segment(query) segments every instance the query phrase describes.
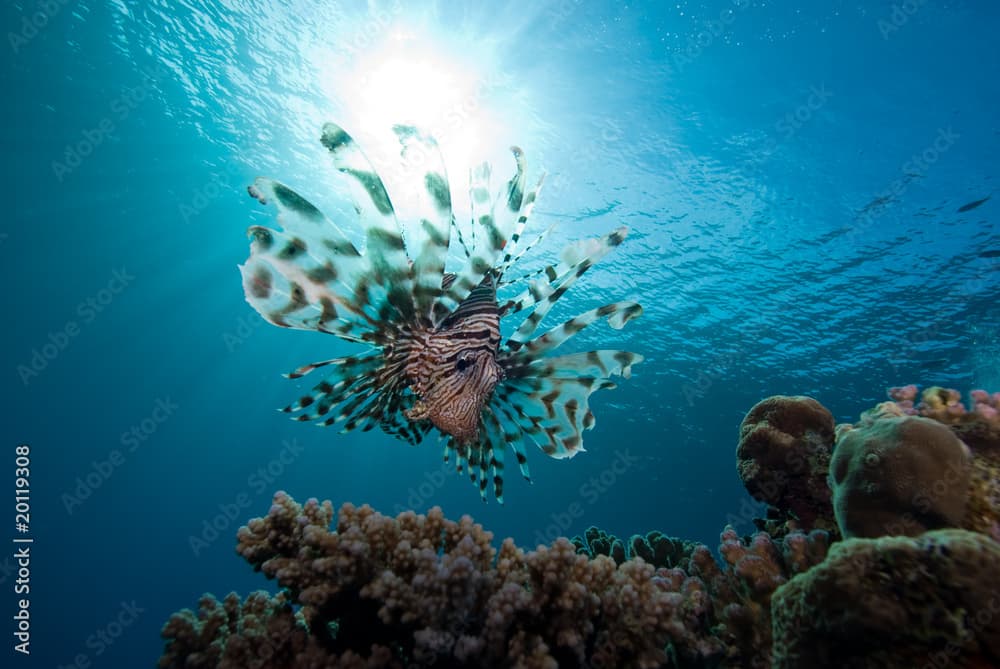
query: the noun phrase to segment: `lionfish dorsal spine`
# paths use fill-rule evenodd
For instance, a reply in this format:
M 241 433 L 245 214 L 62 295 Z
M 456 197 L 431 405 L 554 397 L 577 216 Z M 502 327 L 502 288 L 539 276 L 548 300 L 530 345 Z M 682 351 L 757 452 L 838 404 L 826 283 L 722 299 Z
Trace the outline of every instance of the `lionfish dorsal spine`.
M 251 255 L 241 269 L 246 299 L 267 321 L 283 327 L 328 331 L 348 339 L 359 340 L 379 327 L 376 314 L 367 309 L 367 301 L 358 301 L 355 289 L 356 282 L 367 271 L 364 259 L 340 229 L 319 212 L 308 200 L 279 182 L 261 176 L 249 190 L 258 201 L 273 203 L 278 210 L 278 220 L 283 229 L 279 231 L 252 225 L 248 231 L 251 242 Z
M 384 183 L 372 164 L 350 134 L 336 124 L 328 123 L 323 128 L 321 141 L 328 151 L 337 170 L 347 175 L 353 201 L 365 225 L 365 256 L 369 264 L 370 275 L 359 289 L 364 291 L 369 302 L 382 305 L 379 316 L 382 321 L 410 321 L 415 313 L 412 275 L 402 230 Z
M 517 171 L 508 182 L 503 196 L 492 199 L 489 192 L 490 166 L 484 163 L 472 171 L 470 190 L 472 213 L 471 228 L 476 231 L 470 258 L 445 294 L 457 304 L 462 302 L 483 280 L 487 273 L 494 272 L 498 267 L 498 257 L 508 242 L 520 216 L 524 211 L 524 193 L 526 161 L 519 148 L 511 147 L 516 159 Z
M 453 310 L 454 305 L 442 302 L 442 283 L 454 219 L 449 182 L 444 160 L 437 142 L 431 137 L 408 125 L 396 125 L 393 129 L 401 143 L 404 172 L 421 175 L 414 196 L 417 208 L 413 215 L 416 220 L 408 229 L 407 248 L 418 250 L 412 262 L 413 294 L 418 314 L 425 323 L 437 325 Z

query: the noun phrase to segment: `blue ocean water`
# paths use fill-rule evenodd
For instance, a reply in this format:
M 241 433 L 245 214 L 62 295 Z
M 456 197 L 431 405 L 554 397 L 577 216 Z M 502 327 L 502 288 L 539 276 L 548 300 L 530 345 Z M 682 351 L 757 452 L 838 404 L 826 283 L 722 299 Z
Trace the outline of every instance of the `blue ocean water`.
M 450 518 L 467 513 L 502 537 L 530 546 L 595 524 L 622 537 L 652 529 L 714 545 L 726 521 L 747 532 L 755 509 L 736 476 L 734 453 L 739 422 L 752 404 L 771 394 L 811 394 L 845 422 L 884 397 L 885 387 L 906 383 L 1000 390 L 1000 241 L 997 189 L 1000 7 L 989 2 L 834 2 L 805 6 L 755 0 L 653 3 L 462 3 L 49 0 L 7 3 L 3 9 L 3 191 L 10 212 L 0 224 L 0 266 L 3 272 L 4 480 L 12 484 L 18 444 L 30 445 L 30 530 L 18 534 L 9 486 L 0 567 L 4 649 L 15 666 L 131 667 L 152 665 L 161 652 L 159 629 L 172 611 L 196 605 L 200 594 L 272 588 L 233 552 L 237 526 L 267 512 L 273 492 L 372 505 L 385 513 L 440 505 Z M 237 267 L 247 256 L 246 226 L 273 223 L 273 216 L 244 193 L 256 174 L 266 174 L 293 186 L 333 216 L 348 210 L 318 138 L 323 121 L 334 120 L 376 145 L 390 123 L 414 118 L 437 132 L 458 194 L 469 163 L 489 157 L 499 176 L 514 168 L 506 148 L 516 142 L 528 156 L 532 178 L 548 173 L 531 229 L 559 223 L 540 254 L 550 259 L 568 242 L 629 225 L 630 238 L 574 287 L 555 316 L 567 316 L 612 299 L 638 299 L 646 313 L 621 331 L 592 327 L 568 344 L 571 350 L 624 347 L 647 357 L 617 389 L 593 396 L 597 427 L 586 435 L 586 452 L 566 462 L 529 452 L 532 486 L 509 469 L 505 504 L 483 503 L 464 477 L 442 468 L 438 444 L 411 447 L 378 432 L 346 435 L 290 422 L 274 411 L 312 385 L 279 376 L 301 364 L 358 350 L 329 336 L 267 326 L 245 303 Z M 15 595 L 14 536 L 30 536 L 30 594 Z M 15 601 L 30 598 L 30 657 L 13 652 Z

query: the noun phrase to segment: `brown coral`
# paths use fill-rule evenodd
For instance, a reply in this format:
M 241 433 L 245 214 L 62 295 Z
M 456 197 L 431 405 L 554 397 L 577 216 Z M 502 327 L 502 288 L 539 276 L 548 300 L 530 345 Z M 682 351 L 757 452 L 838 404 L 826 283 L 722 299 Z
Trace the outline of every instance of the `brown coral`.
M 779 588 L 773 598 L 774 668 L 779 669 L 810 669 L 814 667 L 1000 666 L 1000 587 L 995 576 L 1000 572 L 1000 545 L 983 535 L 962 530 L 937 530 L 915 538 L 899 537 L 847 540 L 834 545 L 825 562 Z
M 203 599 L 200 613 L 180 612 L 162 630 L 167 643 L 161 667 L 427 666 L 432 667 L 626 667 L 697 666 L 752 657 L 766 663 L 770 644 L 769 603 L 772 591 L 790 576 L 822 559 L 827 547 L 825 533 L 791 534 L 780 544 L 761 532 L 745 542 L 730 528 L 722 534 L 721 567 L 703 545 L 691 550 L 689 568 L 656 569 L 639 557 L 618 563 L 606 556 L 588 557 L 563 537 L 534 551 L 523 551 L 507 538 L 497 552 L 491 544 L 492 536 L 466 516 L 457 522 L 445 519 L 437 507 L 422 516 L 408 511 L 392 519 L 363 506 L 342 505 L 334 532 L 332 504 L 310 500 L 301 506 L 284 493 L 278 493 L 267 517 L 255 519 L 239 530 L 239 552 L 255 567 L 276 580 L 287 592 L 274 598 L 255 593 L 242 605 L 233 594 L 221 606 L 210 597 Z
M 915 384 L 888 390 L 892 402 L 885 402 L 862 414 L 861 424 L 892 416 L 921 416 L 945 425 L 970 448 L 972 456 L 968 495 L 965 514 L 959 524 L 962 528 L 985 533 L 1000 541 L 1000 393 L 988 393 L 982 390 L 972 390 L 970 407 L 966 408 L 961 402 L 961 395 L 957 390 L 934 387 L 927 388 L 921 394 Z M 851 429 L 855 426 L 838 426 L 838 433 Z
M 308 635 L 310 644 L 323 649 L 331 657 L 351 657 L 369 663 L 389 650 L 391 661 L 401 665 L 558 667 L 583 665 L 656 667 L 663 663 L 673 619 L 671 598 L 654 580 L 654 568 L 638 559 L 618 565 L 608 557 L 587 559 L 566 538 L 527 553 L 505 540 L 498 554 L 491 544 L 492 535 L 465 515 L 458 523 L 445 519 L 437 507 L 424 516 L 405 511 L 393 520 L 365 506 L 342 505 L 334 532 L 329 531 L 333 506 L 311 499 L 302 507 L 284 493 L 277 493 L 268 517 L 255 519 L 239 530 L 239 551 L 247 561 L 287 589 L 290 600 L 302 605 L 301 612 L 276 627 L 286 636 L 291 628 Z M 165 658 L 197 657 L 202 648 L 224 648 L 240 635 L 222 633 L 220 625 L 198 628 L 191 615 L 182 616 L 163 630 L 168 642 Z
M 915 416 L 885 417 L 864 420 L 852 429 L 841 429 L 830 469 L 830 482 L 833 492 L 835 512 L 843 537 L 876 537 L 886 535 L 916 535 L 931 529 L 959 526 L 966 510 L 971 469 L 971 455 L 967 447 L 946 427 L 930 419 Z
M 291 604 L 283 594 L 272 596 L 262 591 L 250 594 L 243 603 L 235 593 L 230 593 L 221 603 L 210 595 L 202 596 L 197 614 L 187 609 L 175 614 L 163 627 L 162 636 L 170 640 L 158 665 L 162 669 L 296 669 L 304 667 L 337 667 L 347 669 L 371 669 L 377 667 L 403 667 L 399 662 L 393 662 L 391 652 L 386 647 L 373 647 L 366 658 L 350 650 L 342 654 L 332 653 L 308 632 L 303 617 L 293 611 Z
M 834 419 L 828 410 L 812 398 L 801 396 L 773 396 L 759 402 L 748 413 L 740 426 L 740 440 L 737 449 L 737 466 L 741 480 L 753 497 L 770 505 L 784 518 L 791 517 L 796 527 L 806 530 L 814 528 L 835 530 L 829 490 L 826 485 L 826 477 L 834 441 Z

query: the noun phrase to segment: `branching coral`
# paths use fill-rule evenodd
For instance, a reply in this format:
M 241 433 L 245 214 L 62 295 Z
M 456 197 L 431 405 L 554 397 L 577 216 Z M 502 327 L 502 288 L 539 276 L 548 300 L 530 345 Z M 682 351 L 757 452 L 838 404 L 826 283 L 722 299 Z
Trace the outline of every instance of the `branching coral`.
M 592 557 L 603 555 L 613 558 L 617 564 L 621 564 L 627 560 L 639 557 L 656 568 L 664 568 L 680 567 L 686 569 L 689 563 L 691 554 L 698 544 L 673 537 L 669 537 L 658 531 L 652 531 L 644 535 L 634 535 L 626 542 L 591 525 L 587 528 L 582 536 L 574 536 L 571 540 L 579 553 Z
M 768 601 L 775 588 L 801 569 L 822 559 L 827 546 L 824 533 L 792 534 L 781 545 L 759 532 L 748 544 L 727 528 L 720 551 L 725 561 L 721 567 L 703 545 L 692 549 L 689 568 L 657 568 L 638 557 L 618 563 L 606 556 L 588 557 L 564 537 L 533 551 L 524 551 L 507 538 L 498 551 L 492 546 L 492 535 L 466 516 L 456 522 L 444 518 L 438 507 L 421 516 L 407 511 L 392 519 L 363 506 L 342 505 L 334 532 L 332 504 L 313 499 L 300 506 L 285 493 L 277 493 L 268 516 L 252 520 L 239 531 L 238 551 L 249 563 L 277 582 L 286 592 L 272 599 L 262 594 L 252 595 L 243 606 L 233 594 L 221 605 L 206 596 L 198 616 L 188 611 L 176 614 L 162 631 L 168 642 L 161 667 L 202 666 L 290 667 L 297 666 L 572 667 L 632 667 L 699 666 L 724 660 L 734 664 L 741 656 L 766 658 L 770 641 Z
M 284 493 L 277 493 L 268 517 L 255 519 L 239 531 L 239 552 L 248 562 L 287 589 L 289 599 L 303 606 L 296 619 L 297 629 L 308 631 L 311 642 L 337 658 L 349 654 L 369 662 L 389 649 L 392 661 L 405 665 L 554 667 L 580 665 L 653 667 L 662 664 L 672 618 L 671 598 L 654 582 L 654 568 L 638 559 L 618 566 L 610 558 L 587 559 L 566 539 L 527 553 L 505 540 L 498 554 L 491 544 L 492 536 L 466 516 L 457 522 L 445 519 L 438 507 L 423 515 L 406 512 L 393 519 L 367 508 L 346 504 L 340 509 L 335 532 L 331 532 L 332 505 L 310 500 L 302 507 Z M 211 634 L 218 626 L 192 634 L 192 616 L 181 614 L 164 629 L 171 658 L 199 652 L 193 638 L 205 646 L 225 647 L 231 634 Z

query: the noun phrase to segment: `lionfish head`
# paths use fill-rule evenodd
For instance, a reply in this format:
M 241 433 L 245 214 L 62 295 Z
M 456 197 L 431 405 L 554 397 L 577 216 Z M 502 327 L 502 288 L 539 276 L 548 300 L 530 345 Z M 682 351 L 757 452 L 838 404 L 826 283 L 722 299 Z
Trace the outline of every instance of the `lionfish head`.
M 502 377 L 502 370 L 496 359 L 495 349 L 484 348 L 481 344 L 467 346 L 456 350 L 454 334 L 447 330 L 431 334 L 422 350 L 415 354 L 407 368 L 412 387 L 419 399 L 406 414 L 411 420 L 428 419 L 442 432 L 451 436 L 464 445 L 475 443 L 479 437 L 481 411 L 490 398 L 495 387 Z

